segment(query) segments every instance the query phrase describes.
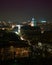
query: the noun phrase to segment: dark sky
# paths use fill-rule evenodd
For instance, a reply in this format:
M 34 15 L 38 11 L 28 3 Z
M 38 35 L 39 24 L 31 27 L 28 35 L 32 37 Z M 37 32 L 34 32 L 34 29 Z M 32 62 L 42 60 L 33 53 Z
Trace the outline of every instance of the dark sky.
M 7 20 L 16 21 L 24 21 L 28 20 L 32 17 L 34 16 L 37 20 L 41 18 L 44 18 L 48 20 L 48 21 L 52 21 L 52 0 L 0 0 L 0 20 L 2 20 L 9 21 Z

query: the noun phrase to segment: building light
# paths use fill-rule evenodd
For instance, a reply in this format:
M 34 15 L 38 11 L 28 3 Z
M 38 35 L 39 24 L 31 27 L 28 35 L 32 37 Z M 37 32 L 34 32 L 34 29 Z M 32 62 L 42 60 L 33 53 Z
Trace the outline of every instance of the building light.
M 42 43 L 40 42 L 38 42 L 38 46 L 42 46 Z
M 43 23 L 46 23 L 45 19 L 44 21 L 40 21 Z
M 17 34 L 18 34 L 18 32 L 14 32 Z
M 37 26 L 37 22 L 34 17 L 33 19 L 32 17 L 31 26 Z
M 22 37 L 19 38 L 22 40 L 24 40 L 24 38 Z
M 16 25 L 12 25 L 12 30 L 15 26 Z

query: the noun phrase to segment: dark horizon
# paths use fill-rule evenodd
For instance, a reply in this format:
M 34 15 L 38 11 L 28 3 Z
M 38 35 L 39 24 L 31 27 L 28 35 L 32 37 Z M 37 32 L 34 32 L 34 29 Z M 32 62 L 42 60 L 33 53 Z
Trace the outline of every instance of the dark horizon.
M 52 1 L 50 0 L 10 0 L 12 1 L 8 0 L 4 0 L 6 1 L 3 0 L 1 1 L 0 2 L 0 20 L 3 21 L 1 20 L 7 21 L 12 20 L 10 21 L 15 21 L 20 22 L 18 21 L 22 22 L 20 21 L 26 21 L 32 19 L 30 18 L 34 16 L 38 21 L 40 18 L 44 18 L 48 20 L 48 21 L 52 21 Z

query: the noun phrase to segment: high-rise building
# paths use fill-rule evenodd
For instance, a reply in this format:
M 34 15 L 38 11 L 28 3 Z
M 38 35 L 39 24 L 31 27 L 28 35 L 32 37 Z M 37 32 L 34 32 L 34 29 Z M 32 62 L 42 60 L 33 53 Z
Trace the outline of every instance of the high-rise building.
M 34 17 L 33 19 L 32 17 L 31 26 L 37 26 L 37 22 Z

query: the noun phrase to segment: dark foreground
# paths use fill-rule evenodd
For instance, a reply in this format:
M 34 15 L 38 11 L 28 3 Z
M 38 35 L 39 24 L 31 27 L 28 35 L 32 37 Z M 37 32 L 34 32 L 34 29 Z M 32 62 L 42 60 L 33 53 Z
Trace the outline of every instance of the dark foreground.
M 0 65 L 52 65 L 52 58 L 17 58 L 19 59 L 9 60 L 5 60 L 1 61 L 0 59 Z

